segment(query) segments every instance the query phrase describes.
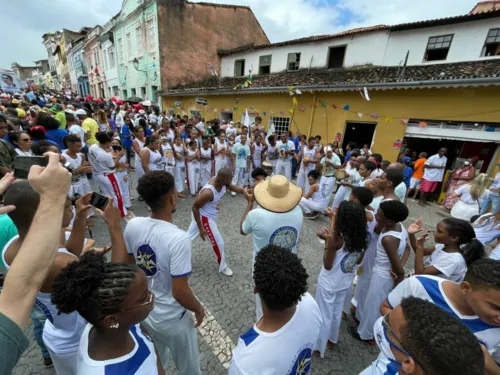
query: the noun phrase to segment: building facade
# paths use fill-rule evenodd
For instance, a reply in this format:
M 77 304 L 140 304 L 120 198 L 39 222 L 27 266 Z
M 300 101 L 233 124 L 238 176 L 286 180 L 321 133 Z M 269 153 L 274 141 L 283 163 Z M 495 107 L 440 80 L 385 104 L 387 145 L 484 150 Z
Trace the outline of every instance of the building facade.
M 333 35 L 319 36 L 268 45 L 256 45 L 221 51 L 221 78 L 215 77 L 163 91 L 163 108 L 182 114 L 190 115 L 201 112 L 204 117 L 241 121 L 246 109 L 253 117 L 260 115 L 267 126 L 283 131 L 299 132 L 308 136 L 320 135 L 324 144 L 338 140 L 345 146 L 349 141 L 356 141 L 360 147 L 366 144 L 389 160 L 395 160 L 403 147 L 435 153 L 442 144 L 449 148 L 449 168 L 453 169 L 456 161 L 466 157 L 480 156 L 482 172 L 496 173 L 496 161 L 500 160 L 500 111 L 495 103 L 500 95 L 500 9 L 472 13 L 462 16 L 390 26 L 383 25 L 349 31 Z M 252 85 L 244 86 L 250 71 L 253 76 Z
M 85 56 L 84 49 L 84 44 L 87 37 L 82 37 L 74 41 L 70 53 L 70 75 L 72 78 L 73 92 L 74 92 L 81 96 L 90 95 L 90 88 L 88 80 L 88 73 Z
M 118 18 L 120 14 L 115 15 L 109 22 L 104 25 L 100 38 L 100 42 L 102 50 L 103 60 L 104 74 L 106 78 L 107 94 L 109 98 L 116 96 L 116 98 L 120 96 L 118 73 L 117 56 L 113 32 Z
M 84 49 L 88 71 L 88 77 L 90 89 L 90 96 L 96 97 L 107 98 L 107 85 L 104 70 L 102 48 L 100 42 L 100 36 L 103 30 L 102 26 L 96 26 L 88 33 L 87 38 L 84 44 Z
M 47 51 L 48 61 L 50 72 L 50 76 L 46 74 L 45 77 L 45 81 L 48 88 L 53 89 L 59 89 L 60 86 L 57 74 L 56 65 L 56 59 L 53 53 L 57 46 L 58 39 L 60 35 L 60 31 L 53 33 L 47 33 L 42 36 L 43 43 Z

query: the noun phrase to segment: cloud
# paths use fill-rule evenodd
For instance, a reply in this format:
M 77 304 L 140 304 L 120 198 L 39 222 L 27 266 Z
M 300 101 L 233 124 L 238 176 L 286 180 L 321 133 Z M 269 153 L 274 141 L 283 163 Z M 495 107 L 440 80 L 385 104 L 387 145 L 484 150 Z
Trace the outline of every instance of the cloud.
M 415 1 L 399 0 L 229 0 L 202 0 L 208 2 L 250 6 L 270 39 L 274 42 L 321 34 L 329 34 L 352 28 L 382 24 L 395 24 L 465 14 L 471 10 L 477 1 L 473 0 L 455 0 L 450 8 L 450 0 L 421 0 Z M 45 1 L 17 0 L 5 1 L 2 7 L 2 14 L 8 15 L 2 19 L 2 28 L 4 35 L 1 46 L 0 61 L 0 68 L 8 68 L 13 60 L 29 66 L 34 61 L 46 57 L 46 51 L 40 40 L 43 33 L 64 28 L 77 30 L 84 26 L 102 25 L 120 10 L 122 0 L 86 0 L 81 2 L 69 0 L 52 0 L 49 7 Z

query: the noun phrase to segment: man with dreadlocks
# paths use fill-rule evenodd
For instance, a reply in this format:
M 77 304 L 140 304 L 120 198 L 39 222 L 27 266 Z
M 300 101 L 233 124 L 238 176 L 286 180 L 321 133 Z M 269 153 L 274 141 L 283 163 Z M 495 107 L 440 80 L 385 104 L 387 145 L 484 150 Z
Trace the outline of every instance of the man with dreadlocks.
M 323 322 L 318 339 L 315 346 L 315 355 L 323 357 L 327 344 L 331 350 L 338 340 L 344 302 L 346 298 L 351 299 L 351 287 L 355 275 L 354 271 L 369 243 L 367 220 L 364 207 L 360 203 L 349 201 L 342 201 L 339 206 L 337 215 L 329 208 L 327 212 L 331 219 L 330 228 L 323 228 L 316 234 L 326 242 L 323 258 L 323 266 L 319 275 L 316 293 L 316 301 L 321 311 Z
M 496 363 L 500 363 L 500 261 L 486 258 L 475 261 L 468 269 L 463 282 L 455 282 L 434 276 L 426 275 L 413 276 L 400 283 L 388 296 L 380 308 L 380 312 L 384 315 L 389 313 L 399 305 L 404 298 L 412 296 L 430 301 L 449 313 L 471 329 L 482 345 L 485 359 L 485 369 L 487 374 L 500 374 L 500 366 Z M 385 374 L 385 370 L 395 358 L 382 352 L 371 367 L 374 371 L 365 374 Z M 375 335 L 377 336 L 377 322 L 375 326 Z
M 255 285 L 254 292 L 259 295 L 262 303 L 263 316 L 250 330 L 239 338 L 237 347 L 234 349 L 228 375 L 292 374 L 309 374 L 312 366 L 312 350 L 319 333 L 321 322 L 321 315 L 318 307 L 312 296 L 307 291 L 307 281 L 308 275 L 299 258 L 288 249 L 271 244 L 266 246 L 256 255 L 253 276 Z

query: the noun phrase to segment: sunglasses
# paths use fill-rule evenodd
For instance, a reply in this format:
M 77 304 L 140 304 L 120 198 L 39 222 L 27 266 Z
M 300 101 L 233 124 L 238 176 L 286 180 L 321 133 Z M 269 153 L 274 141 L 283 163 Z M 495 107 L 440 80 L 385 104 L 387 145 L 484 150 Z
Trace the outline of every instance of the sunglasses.
M 389 322 L 390 313 L 385 315 L 382 321 L 382 325 L 387 332 L 388 330 L 394 338 L 398 345 L 397 345 L 390 340 L 386 332 L 385 331 L 385 336 L 390 346 L 394 348 L 398 351 L 407 356 L 411 358 L 420 366 L 424 373 L 429 373 L 426 369 L 417 359 L 411 352 L 401 341 L 391 328 Z

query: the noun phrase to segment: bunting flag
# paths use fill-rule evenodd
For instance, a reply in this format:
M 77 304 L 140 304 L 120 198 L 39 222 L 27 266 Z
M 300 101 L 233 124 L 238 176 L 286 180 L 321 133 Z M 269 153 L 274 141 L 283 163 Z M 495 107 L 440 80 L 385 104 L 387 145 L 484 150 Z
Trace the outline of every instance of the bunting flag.
M 364 113 L 359 112 L 357 114 L 360 120 L 361 118 L 362 120 L 363 114 Z
M 325 108 L 327 107 L 327 103 L 325 102 L 321 102 L 322 107 Z
M 294 106 L 297 106 L 298 105 L 298 101 L 296 97 L 295 96 L 292 98 L 292 102 Z
M 368 90 L 365 86 L 364 88 L 364 96 L 367 101 L 370 101 L 369 92 L 368 94 Z
M 300 95 L 303 93 L 298 89 L 295 90 L 296 95 Z
M 337 109 L 337 106 L 334 104 L 332 104 L 332 107 L 335 109 Z
M 315 108 L 316 106 L 316 102 L 313 102 L 311 105 L 311 107 Z
M 379 116 L 376 114 L 374 113 L 370 116 L 374 119 L 378 119 Z
M 263 113 L 263 116 L 267 116 L 267 112 L 265 110 Z
M 306 109 L 304 106 L 302 106 L 298 109 L 300 109 L 300 111 L 304 112 Z
M 401 122 L 405 125 L 407 125 L 409 121 L 408 119 L 401 119 Z
M 350 107 L 350 105 L 346 104 L 348 105 L 346 105 L 343 107 L 344 111 L 349 111 Z
M 393 121 L 393 118 L 389 116 L 388 116 L 386 117 L 385 118 L 385 122 L 389 122 Z
M 420 121 L 418 127 L 421 128 L 426 128 L 427 126 L 427 122 L 423 121 Z
M 280 111 L 280 115 L 284 115 L 284 111 Z
M 294 112 L 294 108 L 290 109 L 288 111 L 293 114 Z
M 233 111 L 237 111 L 238 107 L 237 106 L 233 106 Z

